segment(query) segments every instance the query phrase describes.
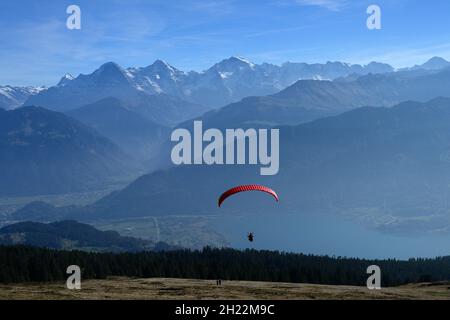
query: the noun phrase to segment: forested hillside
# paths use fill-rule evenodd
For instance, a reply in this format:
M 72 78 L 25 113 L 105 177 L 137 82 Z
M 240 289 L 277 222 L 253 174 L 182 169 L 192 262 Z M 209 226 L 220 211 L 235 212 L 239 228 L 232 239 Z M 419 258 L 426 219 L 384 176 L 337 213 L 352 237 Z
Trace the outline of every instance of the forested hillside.
M 183 278 L 198 279 L 246 280 L 259 281 L 308 283 L 342 285 L 366 285 L 367 275 L 367 267 L 374 264 L 380 266 L 382 274 L 382 286 L 394 286 L 408 283 L 450 280 L 450 256 L 431 259 L 411 259 L 407 261 L 391 260 L 368 260 L 338 257 L 320 256 L 266 251 L 205 248 L 201 251 L 180 250 L 172 251 L 112 254 L 113 253 L 89 253 L 77 251 L 60 251 L 20 246 L 0 246 L 0 283 L 55 281 L 62 281 L 67 278 L 66 269 L 69 265 L 81 266 L 83 279 L 95 278 L 100 279 L 110 276 Z

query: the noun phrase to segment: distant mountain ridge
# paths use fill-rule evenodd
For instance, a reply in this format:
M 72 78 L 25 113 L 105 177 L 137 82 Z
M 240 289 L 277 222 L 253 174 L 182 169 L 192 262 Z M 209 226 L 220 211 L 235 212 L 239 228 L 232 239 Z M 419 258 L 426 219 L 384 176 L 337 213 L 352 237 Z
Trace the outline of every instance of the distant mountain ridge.
M 103 65 L 98 69 L 89 75 L 81 75 L 75 78 L 66 75 L 57 85 L 49 88 L 36 95 L 30 97 L 24 104 L 31 105 L 41 106 L 53 110 L 63 112 L 97 102 L 106 98 L 115 98 L 124 102 L 130 110 L 145 116 L 150 120 L 168 126 L 173 125 L 190 117 L 199 115 L 206 111 L 205 107 L 189 102 L 178 97 L 169 95 L 163 92 L 159 92 L 152 90 L 142 84 L 138 85 L 134 80 L 130 72 L 111 62 Z
M 273 94 L 291 85 L 299 80 L 332 80 L 353 75 L 359 76 L 369 74 L 377 74 L 395 72 L 394 68 L 388 64 L 375 62 L 364 65 L 339 62 L 315 63 L 311 64 L 303 63 L 288 62 L 278 65 L 268 63 L 256 64 L 244 58 L 234 56 L 216 63 L 208 69 L 201 72 L 191 71 L 187 72 L 179 70 L 162 60 L 157 60 L 152 64 L 146 67 L 135 67 L 123 68 L 112 62 L 106 63 L 92 73 L 87 75 L 82 74 L 76 77 L 70 74 L 64 75 L 56 86 L 45 89 L 34 90 L 38 97 L 20 100 L 14 104 L 14 107 L 25 101 L 29 105 L 38 105 L 49 108 L 66 108 L 56 110 L 61 111 L 80 107 L 108 97 L 113 97 L 126 100 L 128 104 L 142 104 L 142 94 L 147 95 L 165 94 L 185 102 L 212 108 L 220 107 L 230 103 L 238 101 L 245 97 Z M 450 66 L 450 62 L 440 57 L 434 57 L 423 64 L 399 70 L 437 70 Z M 83 91 L 83 97 L 76 96 Z M 0 102 L 2 97 L 0 89 Z
M 419 69 L 432 70 L 437 70 L 441 69 L 448 68 L 450 67 L 450 62 L 440 57 L 433 57 L 426 62 L 420 65 L 416 65 L 410 68 L 405 68 L 406 70 L 410 69 L 415 70 Z
M 64 76 L 57 85 L 29 99 L 26 103 L 52 108 L 75 108 L 109 97 L 119 98 L 131 105 L 142 105 L 144 97 L 150 95 L 167 95 L 195 105 L 202 105 L 210 108 L 219 107 L 229 103 L 237 101 L 247 96 L 272 94 L 290 85 L 300 79 L 333 79 L 354 74 L 382 73 L 395 71 L 390 65 L 373 62 L 365 66 L 348 64 L 339 62 L 328 62 L 324 64 L 286 63 L 280 66 L 265 63 L 258 65 L 240 57 L 232 57 L 215 64 L 210 68 L 202 72 L 186 72 L 179 70 L 162 60 L 157 60 L 149 66 L 140 68 L 123 68 L 112 62 L 106 63 L 89 75 L 81 75 L 74 77 L 69 74 Z M 84 96 L 77 96 L 82 92 Z

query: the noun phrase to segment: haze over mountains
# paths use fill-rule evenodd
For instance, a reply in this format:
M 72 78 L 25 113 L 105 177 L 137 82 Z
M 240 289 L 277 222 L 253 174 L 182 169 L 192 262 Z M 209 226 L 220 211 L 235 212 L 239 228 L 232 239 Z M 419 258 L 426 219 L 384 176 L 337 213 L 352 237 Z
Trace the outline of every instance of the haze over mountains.
M 204 128 L 264 128 L 283 125 L 294 125 L 304 123 L 328 116 L 335 115 L 360 107 L 371 106 L 390 107 L 403 101 L 412 100 L 424 102 L 437 97 L 450 97 L 450 68 L 446 68 L 444 63 L 443 68 L 423 69 L 413 68 L 407 70 L 382 74 L 370 74 L 361 76 L 353 75 L 332 81 L 324 80 L 301 80 L 273 95 L 247 97 L 238 102 L 230 104 L 218 109 L 212 110 L 194 119 L 202 121 Z M 170 151 L 172 144 L 167 138 L 166 142 L 162 144 L 160 155 L 154 162 L 163 167 L 170 165 Z M 176 126 L 192 130 L 193 118 Z
M 366 66 L 354 65 L 337 62 L 329 62 L 324 64 L 286 63 L 281 66 L 266 64 L 256 65 L 243 58 L 232 57 L 216 64 L 204 72 L 182 72 L 160 60 L 145 68 L 123 68 L 114 63 L 106 63 L 89 75 L 82 75 L 75 77 L 69 74 L 65 75 L 56 86 L 43 90 L 34 90 L 25 101 L 25 105 L 35 105 L 58 111 L 62 111 L 86 124 L 114 142 L 131 157 L 140 161 L 146 161 L 158 154 L 160 145 L 170 137 L 168 127 L 175 126 L 184 121 L 200 116 L 215 106 L 254 94 L 264 94 L 276 92 L 299 79 L 308 78 L 323 79 L 382 72 L 389 72 L 394 69 L 387 65 L 373 62 Z M 379 104 L 371 98 L 371 88 L 355 83 L 308 80 L 302 80 L 282 92 L 266 97 L 255 97 L 245 98 L 218 111 L 205 115 L 205 118 L 218 117 L 235 123 L 254 122 L 267 125 L 276 124 L 296 124 L 364 105 L 369 104 Z M 397 101 L 394 99 L 385 99 L 384 104 Z M 149 165 L 149 170 L 156 167 Z
M 2 196 L 13 195 L 48 194 L 81 191 L 97 188 L 108 182 L 122 175 L 126 175 L 134 165 L 126 155 L 112 142 L 95 131 L 76 120 L 59 113 L 38 107 L 24 107 L 18 109 L 7 111 L 0 109 L 0 192 Z
M 132 217 L 152 215 L 266 213 L 276 214 L 326 212 L 353 215 L 359 219 L 365 219 L 378 228 L 392 232 L 430 232 L 450 229 L 450 220 L 448 216 L 448 182 L 450 178 L 449 153 L 450 148 L 450 98 L 437 98 L 425 103 L 405 102 L 391 108 L 375 107 L 361 108 L 335 116 L 296 126 L 285 126 L 280 128 L 280 173 L 275 176 L 260 176 L 257 166 L 182 166 L 142 176 L 123 190 L 114 192 L 90 206 L 74 208 L 45 208 L 46 212 L 53 212 L 61 217 L 89 220 Z M 237 198 L 218 209 L 216 201 L 219 194 L 228 187 L 253 182 L 270 185 L 282 196 L 279 204 L 261 194 L 252 194 Z M 27 217 L 27 211 L 36 217 L 43 213 L 33 204 L 20 210 L 21 218 Z
M 170 129 L 146 118 L 135 112 L 130 110 L 126 107 L 125 103 L 115 98 L 106 98 L 91 104 L 87 105 L 80 108 L 68 111 L 67 114 L 77 119 L 87 125 L 93 128 L 106 137 L 110 139 L 129 155 L 137 159 L 149 159 L 155 155 L 159 149 L 159 144 L 170 136 Z

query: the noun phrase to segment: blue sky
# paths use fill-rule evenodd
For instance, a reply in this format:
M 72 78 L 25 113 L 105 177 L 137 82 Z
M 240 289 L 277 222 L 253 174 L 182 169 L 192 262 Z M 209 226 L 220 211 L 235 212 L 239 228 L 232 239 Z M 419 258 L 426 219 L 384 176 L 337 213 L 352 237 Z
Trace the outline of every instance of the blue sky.
M 450 60 L 450 0 L 423 1 L 417 0 L 235 0 L 187 0 L 183 1 L 165 0 L 12 0 L 1 0 L 0 8 L 0 85 L 54 85 L 66 71 L 75 75 L 91 72 L 104 62 L 114 61 L 125 67 L 150 65 L 155 59 L 163 59 L 179 69 L 201 71 L 218 61 L 233 55 L 243 56 L 257 63 L 266 62 L 278 64 L 286 61 L 309 62 L 343 61 L 354 63 L 367 63 L 373 60 L 390 63 L 396 67 L 401 67 L 421 63 L 433 56 L 438 55 Z M 66 26 L 66 7 L 72 4 L 80 5 L 82 12 L 82 30 L 68 30 Z M 382 12 L 382 30 L 367 30 L 366 25 L 366 8 L 371 4 L 380 5 Z

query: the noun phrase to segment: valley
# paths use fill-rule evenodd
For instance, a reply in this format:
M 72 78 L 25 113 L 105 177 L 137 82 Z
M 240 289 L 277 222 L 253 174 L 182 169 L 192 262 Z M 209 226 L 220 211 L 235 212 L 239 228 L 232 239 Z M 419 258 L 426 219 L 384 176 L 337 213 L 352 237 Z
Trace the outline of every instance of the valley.
M 152 216 L 148 217 L 116 219 L 104 221 L 93 222 L 93 225 L 100 230 L 113 230 L 118 232 L 123 236 L 135 237 L 150 240 L 157 242 L 161 241 L 176 246 L 188 248 L 200 249 L 206 246 L 217 247 L 225 247 L 228 245 L 227 236 L 213 229 L 212 221 L 220 218 L 211 216 L 207 217 L 201 216 Z
M 77 205 L 88 205 L 100 199 L 114 191 L 125 187 L 128 183 L 136 178 L 136 175 L 131 175 L 127 177 L 120 177 L 113 183 L 104 185 L 103 188 L 95 189 L 83 192 L 62 193 L 42 195 L 18 196 L 4 196 L 0 197 L 0 226 L 10 219 L 10 215 L 17 210 L 30 203 L 37 201 L 42 201 L 58 207 Z

